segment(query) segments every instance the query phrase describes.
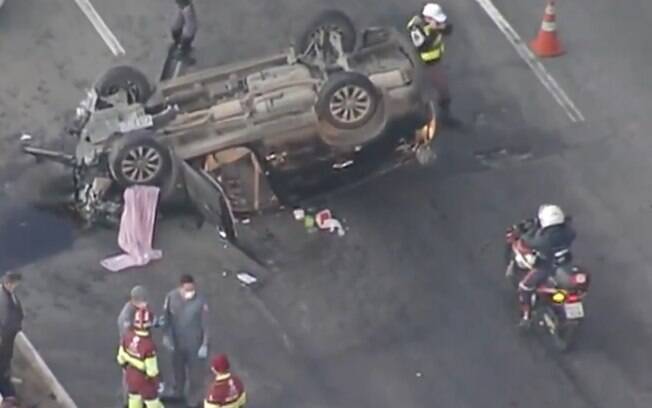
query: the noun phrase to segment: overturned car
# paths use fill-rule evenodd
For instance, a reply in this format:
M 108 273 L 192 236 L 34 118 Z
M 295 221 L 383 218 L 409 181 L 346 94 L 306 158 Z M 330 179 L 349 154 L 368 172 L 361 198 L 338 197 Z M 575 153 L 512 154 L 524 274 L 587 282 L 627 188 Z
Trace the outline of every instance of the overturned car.
M 154 185 L 160 188 L 163 201 L 181 188 L 204 217 L 217 224 L 228 238 L 235 238 L 235 217 L 284 206 L 293 206 L 308 198 L 349 185 L 417 158 L 423 165 L 435 157 L 432 146 L 436 131 L 436 118 L 433 106 L 424 91 L 419 60 L 411 45 L 402 34 L 392 28 L 372 27 L 358 32 L 346 14 L 332 10 L 318 14 L 288 50 L 261 58 L 187 73 L 181 72 L 179 62 L 174 74 L 153 86 L 143 73 L 130 66 L 113 67 L 100 77 L 77 109 L 74 124 L 70 130 L 78 140 L 74 155 L 52 151 L 25 143 L 23 151 L 38 157 L 59 160 L 72 168 L 75 191 L 74 208 L 88 222 L 120 216 L 123 188 L 134 185 Z

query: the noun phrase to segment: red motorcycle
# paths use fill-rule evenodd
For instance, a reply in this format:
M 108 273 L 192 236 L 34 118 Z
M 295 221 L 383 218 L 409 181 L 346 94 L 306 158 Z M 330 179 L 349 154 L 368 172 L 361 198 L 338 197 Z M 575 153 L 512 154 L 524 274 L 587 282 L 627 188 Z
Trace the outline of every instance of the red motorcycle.
M 590 276 L 588 272 L 573 263 L 570 249 L 566 248 L 554 253 L 554 274 L 543 284 L 538 287 L 530 298 L 531 314 L 533 325 L 549 335 L 554 346 L 561 351 L 567 350 L 573 342 L 578 328 L 585 315 L 584 304 L 583 300 L 587 294 L 590 282 Z M 524 232 L 533 227 L 532 222 L 526 222 L 510 227 L 506 232 L 506 256 L 507 266 L 505 275 L 514 288 L 518 288 L 518 284 L 528 273 L 534 269 L 538 258 L 537 253 L 528 247 L 520 237 Z

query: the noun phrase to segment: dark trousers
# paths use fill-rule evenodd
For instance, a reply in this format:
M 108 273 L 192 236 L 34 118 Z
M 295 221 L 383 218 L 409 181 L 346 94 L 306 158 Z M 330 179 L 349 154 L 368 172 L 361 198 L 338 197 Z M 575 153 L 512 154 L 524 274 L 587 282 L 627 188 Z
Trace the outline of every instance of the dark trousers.
M 191 352 L 183 350 L 175 350 L 172 354 L 172 360 L 174 383 L 174 396 L 185 397 L 187 404 L 191 406 L 195 406 L 201 404 L 205 387 L 206 376 L 207 372 L 206 367 L 206 360 L 197 358 L 197 351 Z
M 194 7 L 192 4 L 188 4 L 188 5 L 178 9 L 174 18 L 171 30 L 172 36 L 175 44 L 180 46 L 185 51 L 189 51 L 196 34 L 198 26 L 197 19 Z
M 538 287 L 545 283 L 552 273 L 552 266 L 548 264 L 540 263 L 536 268 L 531 271 L 520 281 L 518 289 L 519 296 L 519 300 L 522 306 L 527 307 L 530 303 L 531 294 L 534 293 Z
M 446 112 L 449 110 L 451 100 L 451 96 L 448 84 L 448 79 L 443 65 L 441 61 L 425 64 L 425 74 L 430 83 L 432 90 L 437 93 L 437 101 L 440 108 Z
M 9 334 L 2 337 L 2 342 L 0 345 L 0 394 L 5 398 L 12 397 L 16 397 L 16 392 L 11 380 L 11 363 L 13 356 L 16 333 L 13 334 Z

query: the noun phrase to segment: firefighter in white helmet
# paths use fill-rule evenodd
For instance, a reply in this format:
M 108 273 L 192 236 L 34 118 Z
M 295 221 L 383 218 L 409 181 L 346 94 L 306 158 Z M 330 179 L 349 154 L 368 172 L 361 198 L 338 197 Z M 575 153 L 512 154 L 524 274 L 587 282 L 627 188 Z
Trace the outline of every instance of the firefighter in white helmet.
M 445 71 L 441 63 L 442 58 L 445 51 L 444 36 L 450 34 L 452 30 L 452 26 L 448 20 L 447 16 L 440 5 L 436 3 L 427 3 L 420 14 L 411 18 L 407 25 L 408 31 L 413 44 L 418 51 L 420 58 L 424 64 L 426 69 L 426 77 L 431 81 L 431 86 L 436 90 L 438 98 L 438 103 L 443 121 L 451 121 L 450 110 L 451 98 Z

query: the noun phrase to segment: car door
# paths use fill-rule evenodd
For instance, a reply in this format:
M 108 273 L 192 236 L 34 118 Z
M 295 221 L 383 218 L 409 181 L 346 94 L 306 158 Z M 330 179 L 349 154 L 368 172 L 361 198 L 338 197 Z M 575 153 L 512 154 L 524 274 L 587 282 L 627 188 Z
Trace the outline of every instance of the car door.
M 216 226 L 221 237 L 229 241 L 234 242 L 237 238 L 237 234 L 235 226 L 235 220 L 230 203 L 220 183 L 203 170 L 194 168 L 184 161 L 181 161 L 181 166 L 185 187 L 189 198 L 194 207 L 200 214 L 205 222 L 207 221 Z

